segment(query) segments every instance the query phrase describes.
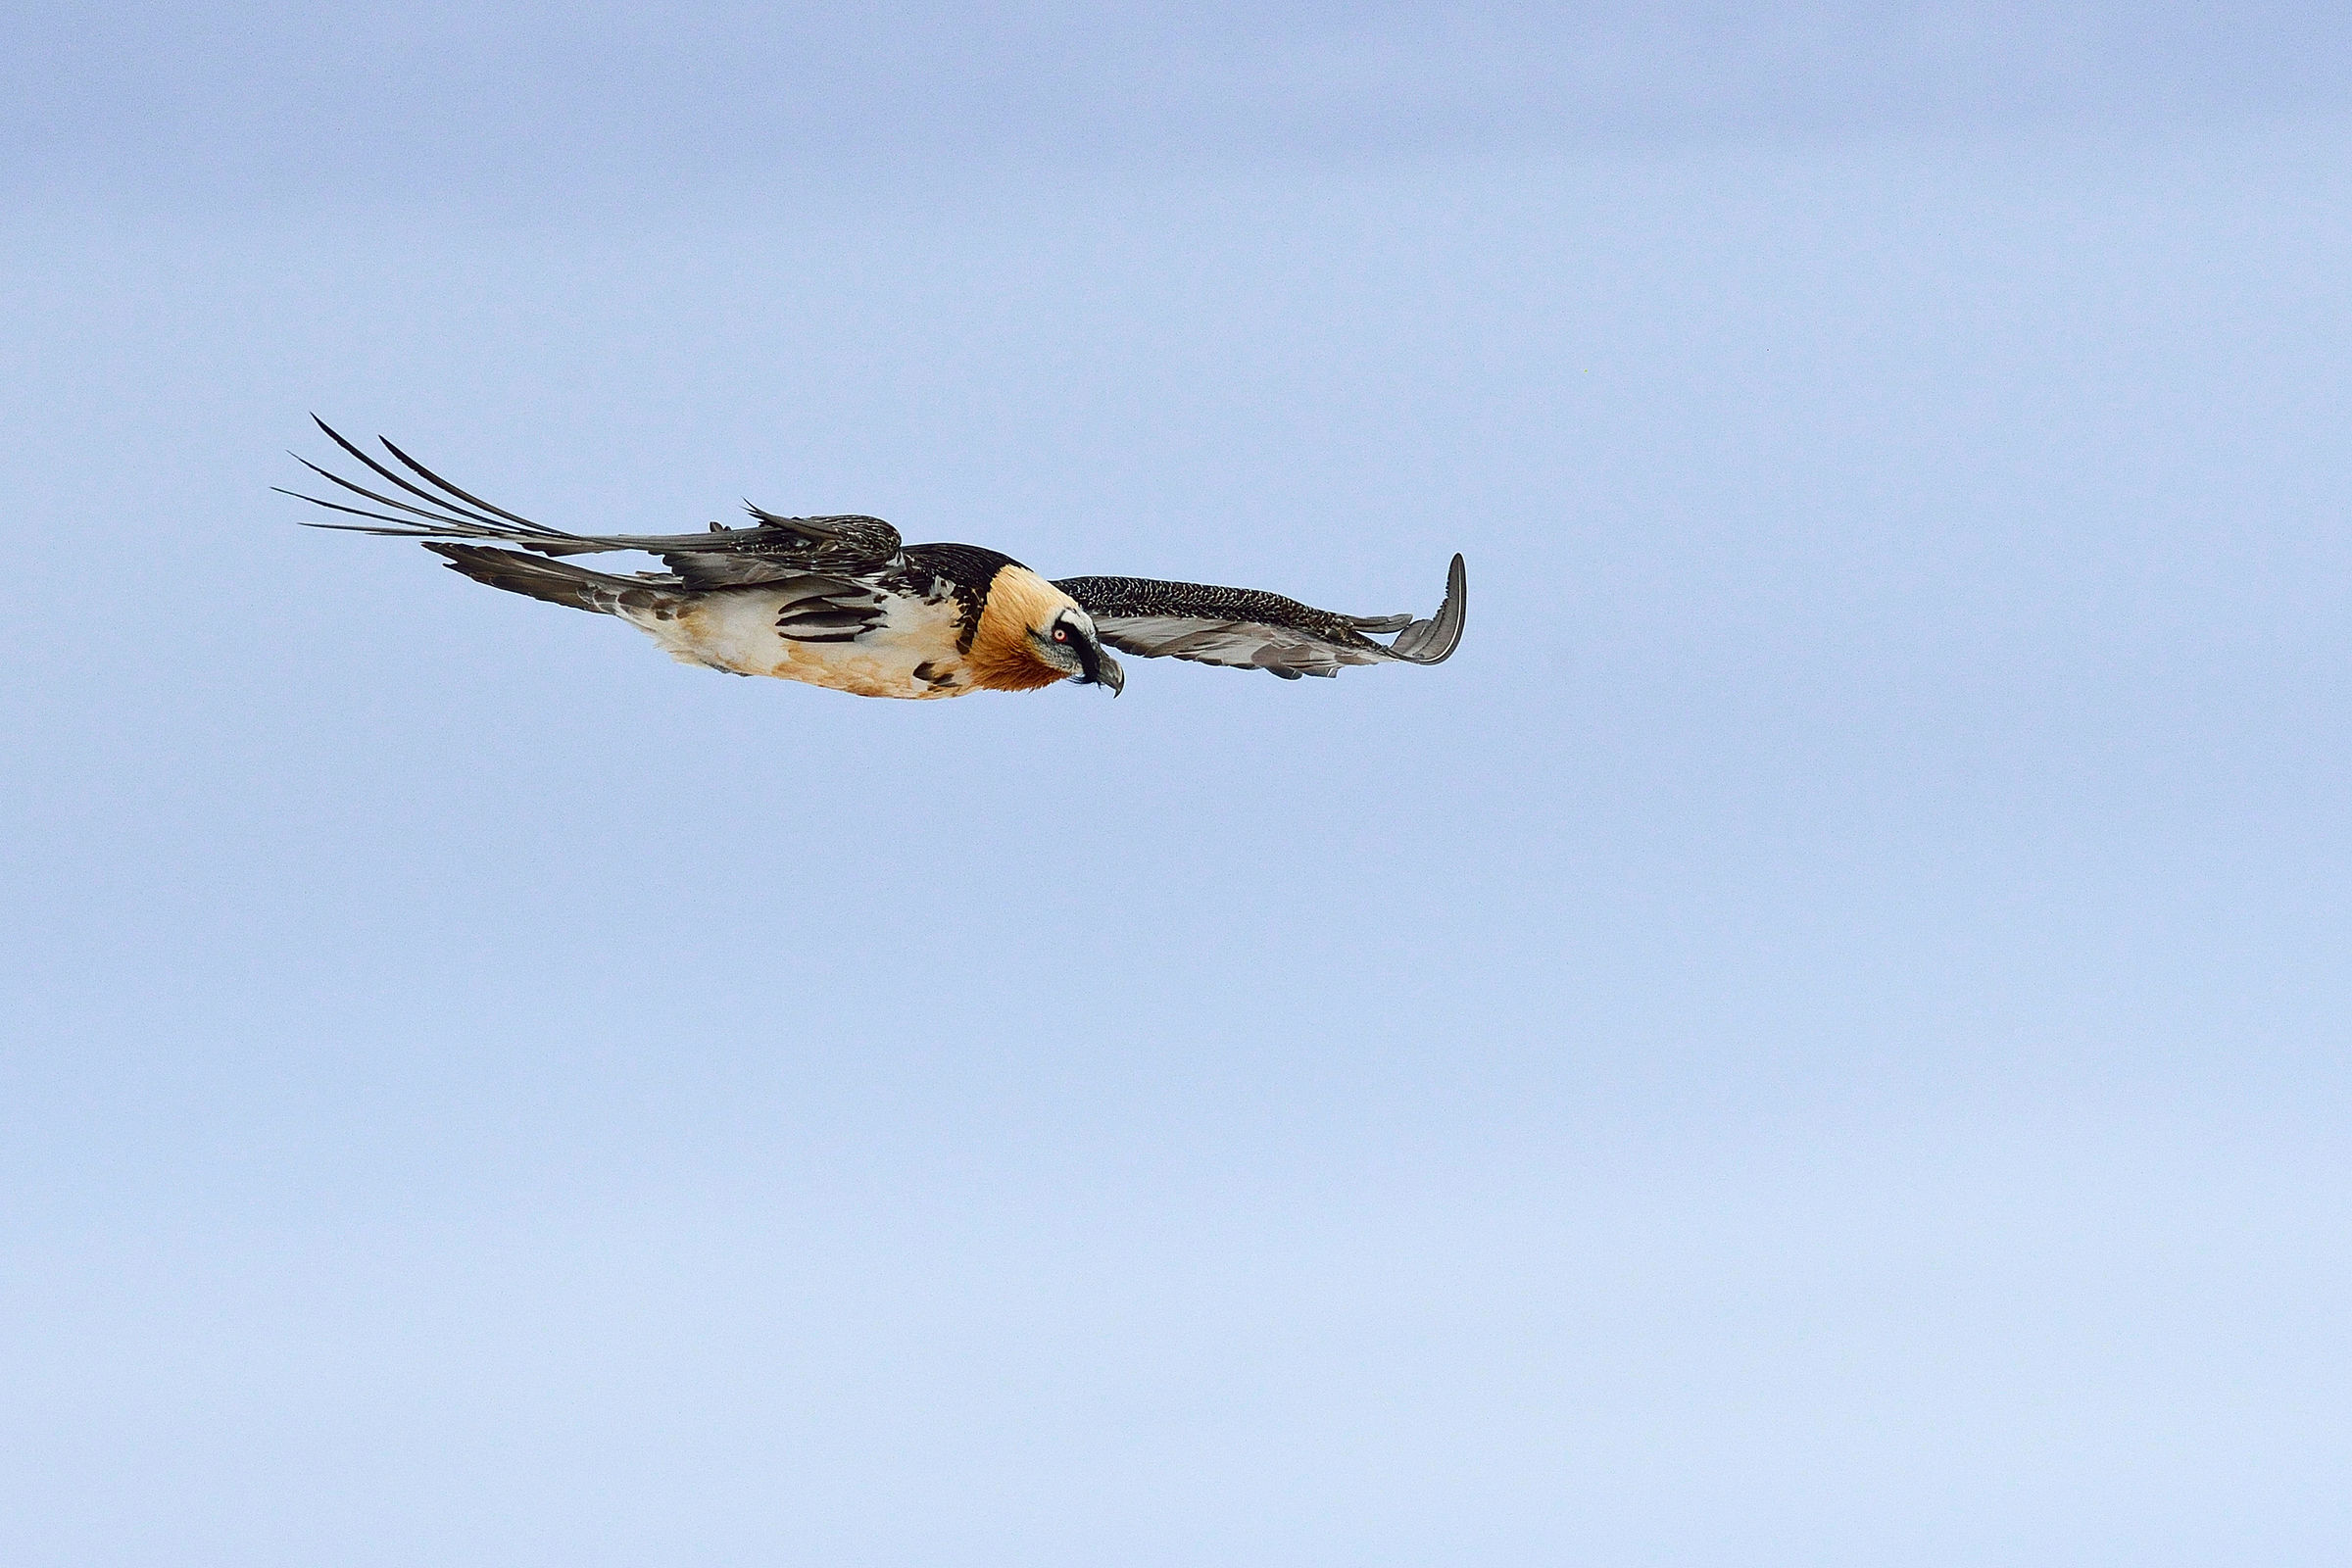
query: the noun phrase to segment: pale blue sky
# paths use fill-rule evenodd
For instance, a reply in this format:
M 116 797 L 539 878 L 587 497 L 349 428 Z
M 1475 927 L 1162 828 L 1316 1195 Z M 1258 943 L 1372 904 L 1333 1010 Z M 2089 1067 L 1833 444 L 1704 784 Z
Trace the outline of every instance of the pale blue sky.
M 0 311 L 0 510 L 18 575 L 0 686 L 0 1554 L 15 1564 L 2339 1563 L 2352 1542 L 2346 830 L 2351 178 L 2342 21 L 2320 9 L 1623 11 L 1574 24 L 1506 10 L 836 15 L 315 12 L 12 17 Z M 314 408 L 529 514 L 579 527 L 692 528 L 735 505 L 869 512 L 1040 566 L 1243 582 L 1363 612 L 1431 608 L 1454 549 L 1471 566 L 1470 635 L 1452 662 L 1297 684 L 1139 660 L 1126 690 L 899 706 L 677 668 L 624 627 L 480 590 L 406 545 L 301 531 L 281 497 Z
M 2335 108 L 2352 56 L 2352 21 L 2335 5 L 1919 4 L 1510 6 L 1214 4 L 1183 9 L 1063 4 L 784 8 L 762 5 L 321 8 L 265 1 L 197 7 L 20 6 L 2 76 L 10 158 L 0 187 L 38 197 L 95 184 L 172 206 L 335 197 L 624 205 L 694 189 L 755 192 L 821 169 L 888 182 L 915 172 L 951 179 L 977 167 L 1092 169 L 1118 182 L 1157 169 L 1389 160 L 1401 154 L 1854 136 L 1939 127 L 1985 131 L 2110 123 L 2147 128 Z

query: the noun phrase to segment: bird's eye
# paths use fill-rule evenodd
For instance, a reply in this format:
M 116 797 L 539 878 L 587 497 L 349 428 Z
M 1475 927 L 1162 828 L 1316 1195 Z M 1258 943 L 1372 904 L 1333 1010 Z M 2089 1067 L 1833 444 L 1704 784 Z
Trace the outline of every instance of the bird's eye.
M 1066 628 L 1056 627 L 1053 635 L 1055 642 L 1068 642 L 1069 633 Z

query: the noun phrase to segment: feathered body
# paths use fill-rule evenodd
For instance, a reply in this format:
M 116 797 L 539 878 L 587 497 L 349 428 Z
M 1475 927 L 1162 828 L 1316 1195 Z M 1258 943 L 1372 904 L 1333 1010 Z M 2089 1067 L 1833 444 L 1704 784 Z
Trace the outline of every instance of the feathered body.
M 1105 649 L 1268 670 L 1285 678 L 1335 674 L 1343 664 L 1442 662 L 1459 641 L 1466 598 L 1461 558 L 1453 558 L 1445 601 L 1434 618 L 1346 616 L 1259 591 L 1130 578 L 1086 577 L 1051 582 L 1003 553 L 963 544 L 904 545 L 891 524 L 865 515 L 786 517 L 752 508 L 753 525 L 678 535 L 579 535 L 542 526 L 462 491 L 384 441 L 404 475 L 318 423 L 332 441 L 412 501 L 374 491 L 299 459 L 326 480 L 390 512 L 302 496 L 319 507 L 371 519 L 371 524 L 318 524 L 416 539 L 473 580 L 533 598 L 617 617 L 645 631 L 678 661 L 734 673 L 788 679 L 861 696 L 926 700 L 985 690 L 1024 692 L 1066 680 L 1122 688 L 1122 669 Z M 632 549 L 659 556 L 666 570 L 626 574 L 602 572 L 559 558 Z M 1365 633 L 1396 632 L 1385 646 Z
M 861 577 L 802 573 L 696 588 L 641 576 L 622 576 L 484 547 L 428 542 L 456 569 L 481 582 L 541 599 L 614 615 L 646 632 L 678 662 L 744 675 L 789 679 L 861 696 L 928 700 L 985 690 L 1025 692 L 1071 677 L 1038 649 L 1061 615 L 1076 623 L 1086 613 L 1073 600 L 1028 568 L 997 553 L 955 545 L 906 547 L 897 564 Z

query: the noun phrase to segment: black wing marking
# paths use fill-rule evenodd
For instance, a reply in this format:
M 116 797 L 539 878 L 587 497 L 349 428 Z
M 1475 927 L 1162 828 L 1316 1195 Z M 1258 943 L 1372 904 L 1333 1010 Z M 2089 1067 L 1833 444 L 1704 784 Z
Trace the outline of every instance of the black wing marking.
M 883 519 L 860 515 L 783 517 L 745 503 L 756 522 L 749 527 L 727 528 L 714 522 L 704 533 L 669 535 L 578 535 L 537 523 L 459 489 L 380 436 L 378 441 L 407 476 L 378 461 L 314 416 L 315 424 L 341 450 L 410 501 L 353 481 L 295 454 L 297 462 L 340 490 L 373 504 L 368 508 L 282 489 L 278 492 L 334 512 L 370 520 L 357 523 L 314 522 L 310 526 L 422 540 L 477 540 L 509 545 L 552 557 L 636 549 L 661 556 L 685 587 L 711 587 L 775 580 L 811 571 L 838 572 L 879 569 L 899 559 L 901 535 Z
M 1352 616 L 1320 610 L 1262 591 L 1133 578 L 1078 577 L 1054 583 L 1090 612 L 1102 640 L 1120 651 L 1143 657 L 1167 657 L 1242 668 L 1262 668 L 1289 680 L 1305 675 L 1336 676 L 1341 667 L 1396 661 L 1431 665 L 1450 657 L 1462 635 L 1466 604 L 1464 560 L 1457 554 L 1450 563 L 1445 599 L 1435 616 Z M 1385 647 L 1366 633 L 1397 633 Z
M 789 640 L 810 643 L 849 643 L 881 625 L 888 613 L 888 597 L 869 583 L 827 576 L 798 574 L 778 584 L 787 597 L 779 608 L 775 629 Z

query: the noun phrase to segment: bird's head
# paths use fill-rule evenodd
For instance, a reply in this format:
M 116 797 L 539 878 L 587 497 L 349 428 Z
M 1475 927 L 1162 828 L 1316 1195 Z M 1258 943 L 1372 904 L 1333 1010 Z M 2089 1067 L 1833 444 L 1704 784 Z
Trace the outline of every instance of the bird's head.
M 1029 689 L 1065 679 L 1107 687 L 1116 695 L 1123 687 L 1123 668 L 1101 641 L 1091 616 L 1068 595 L 1021 565 L 1007 564 L 994 578 L 970 655 L 981 675 L 976 684 L 1000 689 Z
M 1116 696 L 1123 688 L 1123 669 L 1113 656 L 1102 647 L 1090 615 L 1074 605 L 1055 613 L 1046 625 L 1028 632 L 1039 658 L 1068 678 L 1082 683 L 1107 686 Z

